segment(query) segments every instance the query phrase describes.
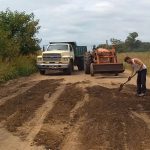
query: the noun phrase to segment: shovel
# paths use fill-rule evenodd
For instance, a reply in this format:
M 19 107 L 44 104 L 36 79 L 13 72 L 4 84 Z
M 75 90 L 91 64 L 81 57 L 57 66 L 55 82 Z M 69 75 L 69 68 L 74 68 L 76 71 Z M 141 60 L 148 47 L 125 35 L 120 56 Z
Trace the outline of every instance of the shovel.
M 130 81 L 130 80 L 127 80 L 127 81 L 121 84 L 118 90 L 119 90 L 119 92 L 123 89 L 124 85 Z M 137 74 L 137 73 L 138 72 L 134 73 L 131 77 L 131 79 Z

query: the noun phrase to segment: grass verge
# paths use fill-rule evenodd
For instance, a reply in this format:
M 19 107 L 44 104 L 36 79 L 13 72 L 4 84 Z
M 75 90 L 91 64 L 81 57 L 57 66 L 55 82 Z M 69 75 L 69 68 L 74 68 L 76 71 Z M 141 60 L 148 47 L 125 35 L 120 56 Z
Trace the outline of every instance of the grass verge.
M 14 59 L 15 60 L 5 63 L 7 62 L 2 62 L 0 59 L 0 83 L 2 83 L 12 79 L 16 78 L 20 76 L 27 76 L 37 71 L 35 57 L 23 56 L 21 56 Z

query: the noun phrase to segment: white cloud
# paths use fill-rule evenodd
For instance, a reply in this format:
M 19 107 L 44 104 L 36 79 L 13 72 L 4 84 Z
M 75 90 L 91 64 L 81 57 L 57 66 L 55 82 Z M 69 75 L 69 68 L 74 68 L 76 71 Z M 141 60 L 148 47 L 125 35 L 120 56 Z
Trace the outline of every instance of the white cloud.
M 150 32 L 149 28 L 150 24 L 150 1 L 148 0 L 91 0 L 93 1 L 85 0 L 45 0 L 41 2 L 40 0 L 34 0 L 30 1 L 22 0 L 0 0 L 0 10 L 4 10 L 9 7 L 12 10 L 25 11 L 28 13 L 34 12 L 36 18 L 40 19 L 40 23 L 41 27 L 40 33 L 38 36 L 43 39 L 42 43 L 45 44 L 50 41 L 61 40 L 61 41 L 65 40 L 69 40 L 77 41 L 78 43 L 90 45 L 91 44 L 103 42 L 107 39 L 113 38 L 125 39 L 129 32 L 137 31 L 140 35 L 139 39 L 146 41 L 150 41 Z

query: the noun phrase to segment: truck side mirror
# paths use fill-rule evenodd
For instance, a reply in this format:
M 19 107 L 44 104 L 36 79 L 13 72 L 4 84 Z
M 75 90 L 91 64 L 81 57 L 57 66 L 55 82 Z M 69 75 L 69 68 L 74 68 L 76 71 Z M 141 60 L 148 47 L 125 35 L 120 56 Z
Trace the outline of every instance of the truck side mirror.
M 43 45 L 42 51 L 44 52 L 45 51 L 45 47 Z

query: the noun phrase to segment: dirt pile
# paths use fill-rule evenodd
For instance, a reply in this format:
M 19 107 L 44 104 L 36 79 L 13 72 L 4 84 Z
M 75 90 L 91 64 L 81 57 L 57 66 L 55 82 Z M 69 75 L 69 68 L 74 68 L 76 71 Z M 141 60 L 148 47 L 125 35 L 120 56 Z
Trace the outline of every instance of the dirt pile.
M 34 117 L 34 113 L 36 110 L 38 108 L 45 102 L 43 98 L 45 94 L 45 93 L 49 93 L 49 95 L 51 95 L 59 85 L 60 81 L 58 80 L 44 80 L 42 81 L 41 81 L 36 85 L 31 88 L 24 93 L 13 98 L 7 101 L 7 102 L 0 106 L 0 121 L 5 121 L 5 125 L 8 130 L 12 132 L 15 131 L 16 131 L 17 127 L 19 127 L 25 122 L 29 119 L 33 118 Z

